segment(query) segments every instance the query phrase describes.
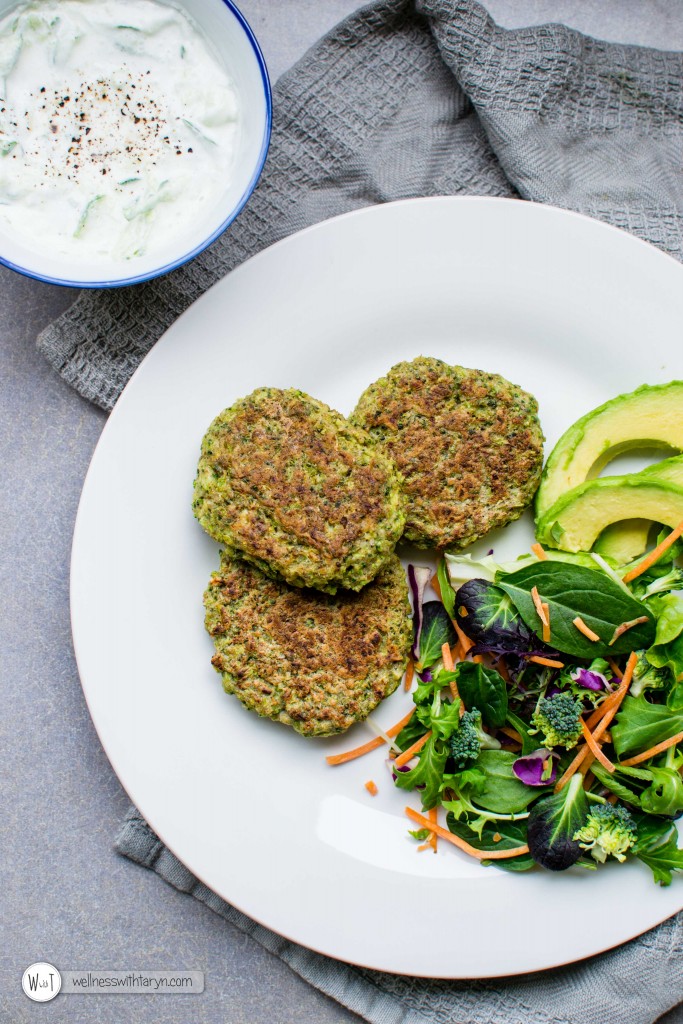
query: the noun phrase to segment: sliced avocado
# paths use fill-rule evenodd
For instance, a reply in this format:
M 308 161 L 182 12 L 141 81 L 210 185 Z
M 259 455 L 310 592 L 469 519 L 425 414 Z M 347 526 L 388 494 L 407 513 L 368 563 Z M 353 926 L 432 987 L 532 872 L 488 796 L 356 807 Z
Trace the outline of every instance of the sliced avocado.
M 574 488 L 557 501 L 537 526 L 537 539 L 548 546 L 574 552 L 590 550 L 601 532 L 612 524 L 628 518 L 640 518 L 661 523 L 673 528 L 683 520 L 683 487 L 651 477 L 634 474 L 624 476 L 606 477 L 591 481 Z
M 660 447 L 683 451 L 683 380 L 660 385 L 643 385 L 633 392 L 616 397 L 583 416 L 560 438 L 547 461 L 536 497 L 536 518 L 538 523 L 558 499 L 567 491 L 594 477 L 617 455 L 629 450 L 646 447 Z
M 618 564 L 626 564 L 640 555 L 646 550 L 653 523 L 645 519 L 629 519 L 609 525 L 600 535 L 594 546 L 594 550 L 605 557 L 611 558 Z M 677 456 L 654 464 L 642 470 L 637 475 L 642 477 L 655 478 L 683 487 L 683 456 Z

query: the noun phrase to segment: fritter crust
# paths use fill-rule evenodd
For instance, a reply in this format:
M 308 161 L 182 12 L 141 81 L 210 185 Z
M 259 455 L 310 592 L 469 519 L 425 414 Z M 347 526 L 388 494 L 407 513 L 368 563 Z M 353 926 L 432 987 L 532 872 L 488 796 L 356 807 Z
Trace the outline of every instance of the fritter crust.
M 405 573 L 397 557 L 393 555 L 373 583 L 359 593 L 346 592 L 332 596 L 275 581 L 227 550 L 221 552 L 220 570 L 212 576 L 204 596 L 206 627 L 217 649 L 211 663 L 222 675 L 224 691 L 235 694 L 249 710 L 291 726 L 303 735 L 324 736 L 339 733 L 367 717 L 377 704 L 396 689 L 405 669 L 411 641 L 411 617 Z
M 299 391 L 261 388 L 218 415 L 204 437 L 195 485 L 193 508 L 197 518 L 209 535 L 235 549 L 265 572 L 297 586 L 308 586 L 334 593 L 339 586 L 357 591 L 371 581 L 390 556 L 403 530 L 405 515 L 400 479 L 391 460 L 371 442 L 367 434 L 331 408 Z
M 404 537 L 418 546 L 463 548 L 496 527 L 500 527 L 519 517 L 532 499 L 541 477 L 543 440 L 534 397 L 501 376 L 447 364 L 435 358 L 420 357 L 410 362 L 400 363 L 363 393 L 350 419 L 355 424 L 366 429 L 381 449 L 394 461 L 403 477 L 408 506 Z

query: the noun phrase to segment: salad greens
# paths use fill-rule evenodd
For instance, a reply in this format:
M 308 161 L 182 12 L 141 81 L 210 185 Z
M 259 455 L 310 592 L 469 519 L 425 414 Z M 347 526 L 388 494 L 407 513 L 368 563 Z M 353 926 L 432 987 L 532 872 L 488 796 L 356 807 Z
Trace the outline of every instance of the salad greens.
M 517 563 L 499 564 L 490 555 L 480 560 L 446 553 L 437 570 L 439 601 L 422 601 L 428 580 L 425 571 L 410 567 L 415 629 L 415 712 L 395 741 L 407 754 L 392 771 L 397 788 L 416 793 L 425 812 L 442 805 L 453 842 L 481 860 L 511 871 L 589 867 L 636 858 L 651 868 L 655 881 L 666 886 L 683 866 L 674 820 L 683 813 L 683 597 L 675 591 L 683 584 L 683 572 L 675 563 L 683 548 L 677 543 L 627 585 L 622 580 L 631 568 L 585 554 L 524 555 Z M 431 834 L 427 827 L 410 833 L 422 841 Z M 454 666 L 444 645 L 457 652 Z M 549 628 L 540 619 L 539 608 L 549 617 Z

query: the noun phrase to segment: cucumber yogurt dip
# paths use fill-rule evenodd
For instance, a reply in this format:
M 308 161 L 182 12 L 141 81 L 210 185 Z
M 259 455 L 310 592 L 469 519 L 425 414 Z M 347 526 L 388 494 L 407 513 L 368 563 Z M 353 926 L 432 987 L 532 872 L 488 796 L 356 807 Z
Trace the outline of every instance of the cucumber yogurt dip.
M 0 22 L 0 231 L 10 233 L 30 248 L 71 256 L 123 261 L 163 250 L 216 204 L 227 186 L 234 161 L 240 128 L 237 91 L 197 26 L 179 8 L 149 0 L 40 0 L 12 8 Z

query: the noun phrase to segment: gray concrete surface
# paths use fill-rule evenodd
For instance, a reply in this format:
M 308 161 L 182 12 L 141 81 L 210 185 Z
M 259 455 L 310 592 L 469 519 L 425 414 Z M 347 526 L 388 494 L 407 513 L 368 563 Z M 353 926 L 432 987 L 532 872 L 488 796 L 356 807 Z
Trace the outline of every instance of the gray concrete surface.
M 35 352 L 34 339 L 40 328 L 69 304 L 73 295 L 2 270 L 0 274 L 0 441 L 3 470 L 0 520 L 2 607 L 0 638 L 4 700 L 0 722 L 3 756 L 2 815 L 2 940 L 0 944 L 0 1024 L 83 1022 L 146 1024 L 340 1024 L 358 1019 L 308 986 L 279 961 L 190 898 L 177 893 L 154 876 L 113 854 L 112 840 L 129 803 L 98 742 L 84 702 L 71 647 L 68 601 L 68 568 L 72 530 L 82 482 L 106 417 L 65 386 Z M 555 19 L 609 39 L 683 50 L 683 5 L 677 0 L 486 0 L 492 15 L 509 27 Z M 68 996 L 44 1005 L 31 1003 L 20 991 L 21 973 L 31 962 L 44 959 L 64 968 L 143 969 L 200 969 L 206 973 L 206 993 L 198 997 Z M 243 0 L 241 6 L 260 38 L 273 80 L 341 17 L 360 6 L 351 0 Z M 667 1016 L 666 1024 L 683 1024 L 683 1007 Z

